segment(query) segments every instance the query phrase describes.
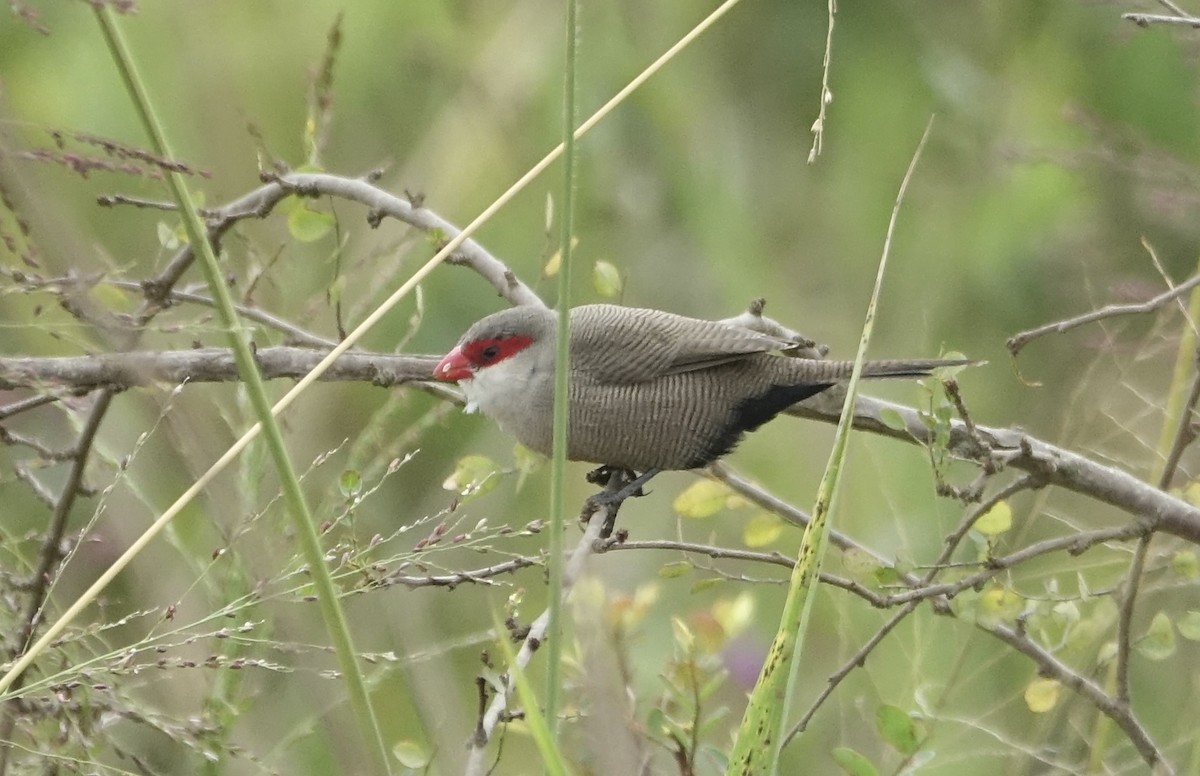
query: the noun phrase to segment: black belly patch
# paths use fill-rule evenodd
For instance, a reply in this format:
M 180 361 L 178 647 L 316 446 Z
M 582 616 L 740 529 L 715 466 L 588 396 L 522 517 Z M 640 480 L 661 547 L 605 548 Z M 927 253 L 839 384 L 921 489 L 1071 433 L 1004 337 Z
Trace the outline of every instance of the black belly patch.
M 756 429 L 793 404 L 813 396 L 831 387 L 833 383 L 820 384 L 774 385 L 763 394 L 743 400 L 733 410 L 730 424 L 712 439 L 695 462 L 686 468 L 700 468 L 730 452 L 741 440 L 745 433 Z

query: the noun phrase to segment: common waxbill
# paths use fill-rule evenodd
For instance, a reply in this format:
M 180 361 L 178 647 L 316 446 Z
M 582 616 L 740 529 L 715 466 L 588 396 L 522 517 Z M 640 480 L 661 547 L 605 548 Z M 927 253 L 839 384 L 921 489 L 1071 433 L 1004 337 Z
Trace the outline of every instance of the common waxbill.
M 795 343 L 721 322 L 690 318 L 657 310 L 598 304 L 575 307 L 570 312 L 568 458 L 641 472 L 699 468 L 727 454 L 747 431 L 754 430 L 788 407 L 850 377 L 853 362 L 779 356 Z M 490 315 L 476 322 L 434 369 L 436 379 L 458 381 L 467 398 L 467 412 L 482 411 L 531 450 L 551 454 L 557 313 L 541 306 L 519 306 Z M 937 367 L 975 363 L 960 359 L 866 361 L 863 378 L 928 376 Z

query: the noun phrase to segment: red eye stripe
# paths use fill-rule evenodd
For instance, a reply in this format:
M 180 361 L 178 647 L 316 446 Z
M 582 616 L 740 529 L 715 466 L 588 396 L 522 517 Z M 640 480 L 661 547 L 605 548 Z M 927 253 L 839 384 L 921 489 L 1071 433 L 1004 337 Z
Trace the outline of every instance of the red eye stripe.
M 523 350 L 532 343 L 532 337 L 515 335 L 477 340 L 462 345 L 462 353 L 474 367 L 479 368 L 498 363 Z

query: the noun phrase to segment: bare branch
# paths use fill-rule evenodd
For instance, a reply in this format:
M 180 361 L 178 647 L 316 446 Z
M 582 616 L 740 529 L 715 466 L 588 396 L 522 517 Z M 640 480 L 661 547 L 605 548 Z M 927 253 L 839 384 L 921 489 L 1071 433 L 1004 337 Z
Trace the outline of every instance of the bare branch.
M 1186 15 L 1181 16 L 1135 13 L 1122 14 L 1122 18 L 1133 22 L 1141 27 L 1147 27 L 1156 24 L 1163 24 L 1185 26 L 1200 30 L 1200 17 Z
M 1009 338 L 1006 344 L 1011 355 L 1015 358 L 1022 349 L 1033 340 L 1052 333 L 1060 334 L 1086 324 L 1118 316 L 1143 314 L 1156 311 L 1196 287 L 1200 284 L 1200 275 L 1197 275 L 1145 302 L 1124 304 L 1113 304 L 1084 314 L 1048 324 L 1016 334 Z M 1195 20 L 1200 26 L 1200 19 Z
M 994 466 L 995 459 L 1041 478 L 1046 482 L 1098 499 L 1139 518 L 1143 529 L 1163 531 L 1200 544 L 1200 509 L 1116 468 L 1099 464 L 1073 452 L 1041 441 L 1018 430 L 978 426 L 972 435 L 962 421 L 952 423 L 949 450 L 959 458 Z M 150 382 L 225 381 L 237 378 L 231 354 L 224 349 L 208 348 L 191 351 L 143 352 L 55 358 L 0 358 L 0 388 L 43 388 L 53 386 L 80 392 L 102 386 L 126 387 Z M 436 356 L 408 356 L 349 352 L 322 378 L 326 380 L 365 381 L 386 387 L 430 378 Z M 918 444 L 931 444 L 931 433 L 916 409 L 861 396 L 856 407 L 855 428 Z M 260 349 L 257 354 L 264 375 L 271 378 L 301 378 L 324 354 L 306 348 L 274 347 Z M 830 391 L 792 407 L 789 414 L 836 423 L 838 391 Z M 801 524 L 807 517 L 790 505 L 780 502 L 769 507 Z M 903 421 L 904 429 L 893 428 L 881 418 L 884 408 Z M 840 548 L 852 544 L 846 536 L 834 535 L 832 539 Z M 718 466 L 712 471 L 723 480 L 729 475 Z
M 971 437 L 962 421 L 953 421 L 948 448 L 955 457 L 983 464 L 987 459 L 1028 472 L 1044 479 L 1046 484 L 1056 485 L 1118 508 L 1134 517 L 1142 530 L 1162 531 L 1200 545 L 1200 509 L 1121 470 L 1095 462 L 1069 450 L 1045 442 L 1016 429 L 1003 429 L 977 425 L 978 439 Z M 855 407 L 855 428 L 926 446 L 933 442 L 931 430 L 922 422 L 919 411 L 909 407 L 868 397 L 860 397 Z M 836 424 L 841 400 L 836 390 L 831 390 L 791 407 L 787 413 Z M 889 422 L 897 418 L 902 421 L 902 428 L 893 427 Z M 891 415 L 888 423 L 882 418 L 884 409 Z M 980 450 L 980 439 L 989 447 Z
M 867 658 L 886 636 L 919 606 L 920 601 L 911 601 L 890 617 L 843 665 L 827 678 L 825 686 L 805 712 L 783 738 L 784 747 L 796 736 L 804 731 L 812 718 L 840 683 L 855 669 L 864 666 Z
M 1136 546 L 1121 596 L 1121 602 L 1117 626 L 1117 647 L 1115 673 L 1115 696 L 1118 702 L 1128 705 L 1130 701 L 1129 677 L 1128 673 L 1132 642 L 1132 622 L 1137 596 L 1143 573 L 1145 562 L 1152 536 L 1142 536 Z
M 983 569 L 951 583 L 929 584 L 889 595 L 884 598 L 884 606 L 893 606 L 919 599 L 939 597 L 952 597 L 966 590 L 979 586 L 1003 571 L 1039 556 L 1065 551 L 1073 555 L 1078 555 L 1098 544 L 1132 539 L 1144 534 L 1144 529 L 1135 524 L 1131 524 L 1046 539 L 1024 547 L 1007 555 L 990 558 L 986 561 Z
M 974 624 L 982 630 L 996 637 L 1033 660 L 1042 676 L 1054 679 L 1078 693 L 1121 728 L 1156 776 L 1172 776 L 1175 772 L 1149 734 L 1137 719 L 1129 706 L 1108 695 L 1096 682 L 1066 665 L 1050 652 L 1029 638 L 1020 625 L 1016 628 L 1000 623 L 993 623 L 977 620 Z
M 363 180 L 316 173 L 290 173 L 278 178 L 276 183 L 290 193 L 306 196 L 328 195 L 357 202 L 370 208 L 369 223 L 376 225 L 386 216 L 405 222 L 431 235 L 439 248 L 458 234 L 460 230 L 442 217 L 426 208 L 418 197 L 412 197 L 411 201 L 398 197 Z M 541 299 L 502 262 L 473 240 L 466 240 L 447 261 L 451 263 L 467 266 L 489 281 L 506 300 L 515 305 L 544 305 Z
M 11 404 L 0 407 L 0 421 L 35 408 L 57 401 L 58 397 L 51 395 L 39 395 L 14 402 Z
M 1169 490 L 1184 453 L 1189 445 L 1196 440 L 1195 419 L 1196 405 L 1200 402 L 1200 368 L 1193 376 L 1192 385 L 1187 399 L 1179 411 L 1178 424 L 1173 437 L 1171 447 L 1164 462 L 1158 485 L 1161 490 Z
M 490 578 L 514 572 L 541 563 L 538 559 L 522 556 L 487 567 L 436 575 L 414 576 L 395 574 L 387 576 L 375 586 L 382 587 L 398 585 L 413 589 L 423 587 L 444 587 L 451 590 L 464 583 L 493 584 Z
M 619 536 L 611 536 L 598 542 L 594 549 L 599 554 L 617 550 L 666 550 L 701 555 L 720 560 L 738 560 L 779 566 L 790 570 L 795 564 L 795 559 L 778 552 L 757 552 L 676 540 L 627 540 Z M 875 607 L 887 605 L 884 598 L 858 582 L 822 571 L 819 578 L 822 583 L 845 590 L 862 598 Z
M 506 712 L 509 698 L 515 689 L 515 673 L 511 669 L 505 676 L 503 685 L 498 691 L 479 720 L 476 728 L 468 744 L 468 760 L 464 773 L 468 776 L 482 776 L 486 771 L 485 755 L 487 746 L 497 726 Z M 606 510 L 602 508 L 596 510 L 589 521 L 581 539 L 571 553 L 564 566 L 562 595 L 566 596 L 582 574 L 586 560 L 591 554 L 607 518 Z M 549 610 L 545 609 L 533 622 L 524 637 L 516 658 L 517 665 L 522 669 L 526 667 L 544 639 L 549 625 Z M 500 638 L 504 638 L 506 634 L 496 634 Z
M 942 566 L 948 563 L 959 545 L 977 521 L 985 514 L 998 504 L 1023 490 L 1040 487 L 1043 483 L 1037 476 L 1029 474 L 1006 485 L 970 510 L 957 528 L 946 537 L 941 555 L 934 562 L 931 569 L 924 579 L 926 583 L 933 581 Z
M 124 388 L 161 382 L 175 384 L 186 382 L 222 382 L 240 379 L 232 352 L 221 347 L 180 351 L 136 351 L 85 356 L 41 358 L 26 357 L 0 358 L 0 389 L 58 387 L 81 393 L 100 387 Z M 433 356 L 410 356 L 351 352 L 343 355 L 321 378 L 328 381 L 358 381 L 388 387 L 414 381 L 430 379 L 438 358 Z M 324 357 L 325 352 L 307 348 L 280 346 L 256 350 L 256 359 L 265 378 L 301 378 Z

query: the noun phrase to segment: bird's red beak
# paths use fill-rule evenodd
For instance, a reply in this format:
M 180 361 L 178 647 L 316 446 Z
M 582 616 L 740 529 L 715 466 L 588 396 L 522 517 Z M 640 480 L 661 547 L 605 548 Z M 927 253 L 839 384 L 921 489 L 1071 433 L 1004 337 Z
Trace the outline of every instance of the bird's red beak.
M 462 351 L 461 347 L 457 346 L 442 358 L 433 371 L 433 376 L 437 379 L 445 381 L 458 381 L 471 378 L 473 373 L 470 363 Z

